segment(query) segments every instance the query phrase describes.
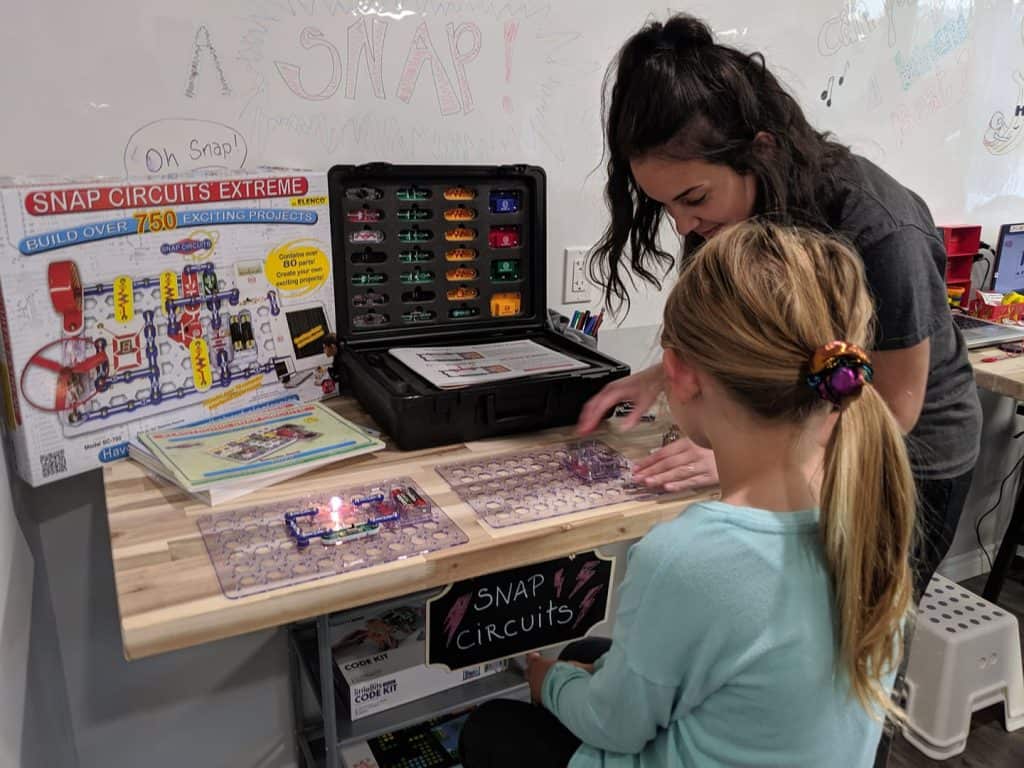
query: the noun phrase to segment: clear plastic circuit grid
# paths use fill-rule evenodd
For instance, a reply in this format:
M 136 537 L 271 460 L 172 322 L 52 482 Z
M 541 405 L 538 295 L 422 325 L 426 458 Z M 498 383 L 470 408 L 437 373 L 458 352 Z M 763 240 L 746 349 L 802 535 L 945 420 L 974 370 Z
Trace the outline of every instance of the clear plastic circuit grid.
M 208 514 L 197 519 L 199 528 L 225 597 L 238 598 L 448 548 L 468 542 L 468 537 L 417 484 L 405 476 L 369 486 L 355 486 L 231 512 Z M 379 494 L 391 499 L 395 489 L 404 489 L 412 503 L 379 504 L 376 500 Z M 324 527 L 336 528 L 334 535 L 322 535 Z
M 435 468 L 462 500 L 468 504 L 485 523 L 497 528 L 550 518 L 627 501 L 655 497 L 655 491 L 633 484 L 629 462 L 621 454 L 599 440 L 552 445 L 547 448 L 442 465 Z

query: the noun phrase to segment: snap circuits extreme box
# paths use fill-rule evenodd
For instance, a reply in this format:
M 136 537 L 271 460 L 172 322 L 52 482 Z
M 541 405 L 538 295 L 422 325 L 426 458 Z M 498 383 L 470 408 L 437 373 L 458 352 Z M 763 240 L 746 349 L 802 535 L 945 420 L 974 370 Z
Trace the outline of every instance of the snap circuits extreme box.
M 0 332 L 4 341 L 0 370 L 10 442 L 19 474 L 34 486 L 81 472 L 126 455 L 127 441 L 137 433 L 281 399 L 316 400 L 333 391 L 320 339 L 332 329 L 335 313 L 331 273 L 330 227 L 325 174 L 276 168 L 220 175 L 210 173 L 176 177 L 50 183 L 27 180 L 0 180 Z

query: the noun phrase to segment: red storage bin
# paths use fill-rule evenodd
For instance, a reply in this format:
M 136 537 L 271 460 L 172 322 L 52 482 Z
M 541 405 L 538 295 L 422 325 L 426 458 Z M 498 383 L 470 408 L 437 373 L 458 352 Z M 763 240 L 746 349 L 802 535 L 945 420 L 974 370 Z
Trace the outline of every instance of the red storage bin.
M 972 225 L 941 226 L 944 245 L 949 256 L 962 255 L 973 255 L 977 254 L 980 244 L 982 226 Z
M 965 225 L 961 226 L 945 226 L 939 227 L 947 253 L 946 282 L 948 288 L 964 288 L 964 300 L 961 306 L 965 306 L 972 293 L 971 277 L 974 260 L 980 246 L 981 227 L 974 225 Z

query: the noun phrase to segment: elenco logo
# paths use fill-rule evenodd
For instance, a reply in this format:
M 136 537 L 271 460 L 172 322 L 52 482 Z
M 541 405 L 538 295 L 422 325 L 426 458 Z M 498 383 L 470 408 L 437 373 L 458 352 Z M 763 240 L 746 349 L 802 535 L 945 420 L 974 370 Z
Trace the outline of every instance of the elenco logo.
M 160 250 L 163 255 L 179 253 L 189 255 L 199 251 L 212 249 L 213 245 L 213 241 L 209 238 L 197 239 L 187 238 L 173 243 L 165 243 L 161 245 Z

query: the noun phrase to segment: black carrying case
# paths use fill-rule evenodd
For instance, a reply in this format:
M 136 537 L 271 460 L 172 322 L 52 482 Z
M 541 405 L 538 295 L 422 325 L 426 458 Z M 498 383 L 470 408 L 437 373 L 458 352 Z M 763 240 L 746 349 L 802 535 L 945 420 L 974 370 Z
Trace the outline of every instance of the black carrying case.
M 609 382 L 629 374 L 629 367 L 552 330 L 547 322 L 546 277 L 545 173 L 537 166 L 457 166 L 374 164 L 333 166 L 328 175 L 338 336 L 342 343 L 339 355 L 355 397 L 401 449 L 407 450 L 575 423 L 583 404 Z M 435 387 L 387 353 L 393 347 L 468 345 L 529 339 L 587 363 L 587 368 L 445 390 Z M 495 293 L 520 293 L 521 309 L 515 316 L 492 317 L 491 300 Z M 518 227 L 519 246 L 492 248 L 488 238 L 492 227 Z M 494 212 L 491 203 L 492 191 L 506 201 L 518 195 L 518 212 Z M 472 241 L 448 242 L 444 233 L 456 227 L 469 227 L 477 233 Z M 447 279 L 449 269 L 476 268 L 477 278 L 456 283 Z M 474 261 L 450 262 L 445 255 L 454 248 L 476 249 Z M 474 209 L 474 220 L 445 221 L 445 211 L 460 207 Z M 476 299 L 448 299 L 448 291 L 461 285 L 478 290 Z M 383 232 L 381 243 L 352 243 L 352 233 Z M 457 187 L 475 191 L 474 199 L 446 200 L 445 192 Z M 398 219 L 400 211 L 430 212 L 430 219 Z M 400 242 L 399 232 L 419 231 L 422 243 Z M 399 189 L 430 196 L 416 201 L 398 199 Z M 382 213 L 380 221 L 352 220 L 371 216 Z M 450 318 L 450 310 L 466 316 L 476 309 L 478 315 Z M 423 282 L 407 283 L 414 273 Z

